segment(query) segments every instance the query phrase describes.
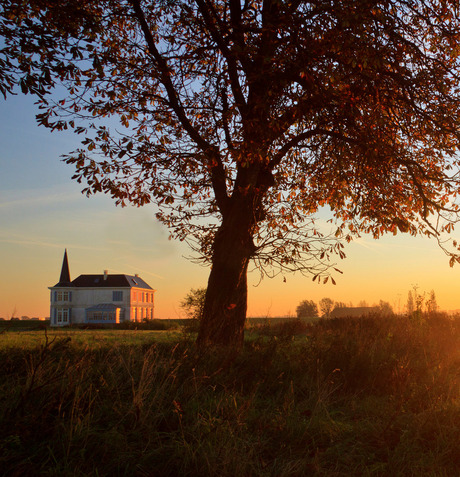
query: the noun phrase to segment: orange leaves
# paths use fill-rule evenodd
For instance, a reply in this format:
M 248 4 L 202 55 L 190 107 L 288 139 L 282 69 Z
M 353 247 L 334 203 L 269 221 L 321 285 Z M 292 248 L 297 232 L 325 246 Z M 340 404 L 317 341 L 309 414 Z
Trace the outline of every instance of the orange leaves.
M 443 226 L 443 231 L 444 231 L 449 234 L 454 230 L 454 224 L 452 223 L 448 223 Z
M 43 1 L 22 2 L 18 24 L 29 18 L 12 37 L 11 57 L 22 66 L 17 77 L 9 76 L 0 87 L 0 93 L 8 94 L 14 84 L 41 97 L 59 81 L 67 87 L 68 98 L 53 103 L 43 100 L 38 122 L 54 130 L 77 124 L 76 132 L 85 134 L 84 151 L 75 161 L 77 180 L 87 179 L 90 191 L 103 190 L 123 202 L 146 203 L 147 199 L 172 212 L 161 217 L 183 241 L 192 236 L 210 252 L 216 226 L 233 195 L 244 195 L 243 209 L 253 220 L 252 226 L 262 262 L 285 269 L 301 268 L 322 282 L 329 280 L 326 270 L 332 257 L 345 258 L 342 248 L 331 245 L 366 232 L 378 237 L 385 233 L 435 233 L 437 213 L 449 209 L 451 222 L 456 221 L 457 164 L 453 158 L 459 145 L 457 134 L 460 117 L 460 93 L 457 88 L 459 20 L 453 15 L 455 3 L 431 1 L 412 2 L 409 10 L 402 1 L 365 8 L 358 2 L 316 2 L 314 16 L 301 1 L 298 9 L 291 9 L 290 2 L 272 2 L 278 14 L 262 14 L 263 1 L 253 1 L 247 12 L 235 18 L 230 11 L 231 2 L 197 2 L 193 8 L 185 2 L 102 2 L 91 1 L 46 2 L 45 23 L 39 22 Z M 343 226 L 324 236 L 309 221 L 313 213 L 326 204 Z M 124 128 L 100 131 L 93 125 L 79 126 L 91 116 L 96 124 L 115 115 Z M 452 222 L 442 228 L 443 232 L 452 232 Z
M 319 285 L 320 284 L 327 284 L 330 278 L 332 285 L 336 285 L 336 283 L 335 279 L 331 276 L 329 275 L 322 277 L 321 274 L 317 274 L 313 276 L 312 280 L 313 282 L 317 281 Z

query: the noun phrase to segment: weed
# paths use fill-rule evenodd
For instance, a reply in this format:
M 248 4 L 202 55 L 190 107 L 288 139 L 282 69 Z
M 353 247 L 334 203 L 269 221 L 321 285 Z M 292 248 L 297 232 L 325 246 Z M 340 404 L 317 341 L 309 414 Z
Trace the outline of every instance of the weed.
M 0 336 L 0 474 L 8 476 L 48 475 L 97 476 L 283 476 L 414 475 L 443 476 L 458 475 L 460 467 L 460 318 L 428 317 L 422 324 L 405 318 L 376 316 L 359 319 L 321 320 L 314 324 L 279 325 L 252 329 L 241 354 L 226 361 L 214 350 L 204 357 L 184 335 L 144 330 L 83 330 L 20 332 L 22 342 L 10 331 Z

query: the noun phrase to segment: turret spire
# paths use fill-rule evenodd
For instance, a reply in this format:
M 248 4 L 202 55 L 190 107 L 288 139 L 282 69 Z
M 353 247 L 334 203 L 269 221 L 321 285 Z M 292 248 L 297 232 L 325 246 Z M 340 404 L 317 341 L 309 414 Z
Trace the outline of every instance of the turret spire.
M 67 250 L 65 248 L 65 251 L 62 265 L 60 277 L 59 284 L 63 285 L 66 284 L 70 284 L 71 280 L 70 279 L 69 265 L 68 264 Z

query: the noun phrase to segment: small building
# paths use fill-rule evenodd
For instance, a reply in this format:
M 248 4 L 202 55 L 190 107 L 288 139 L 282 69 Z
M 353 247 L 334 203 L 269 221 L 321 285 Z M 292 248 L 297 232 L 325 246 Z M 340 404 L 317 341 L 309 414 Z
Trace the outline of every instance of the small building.
M 124 274 L 109 274 L 106 269 L 103 274 L 95 275 L 82 275 L 71 281 L 67 253 L 65 250 L 59 282 L 50 288 L 50 326 L 67 326 L 71 324 L 110 324 L 131 321 L 135 322 L 154 318 L 154 290 L 141 278 L 137 274 L 133 276 Z
M 345 307 L 340 307 L 334 308 L 330 315 L 330 318 L 346 318 L 351 317 L 353 318 L 370 316 L 379 312 L 379 307 L 349 307 L 343 306 Z

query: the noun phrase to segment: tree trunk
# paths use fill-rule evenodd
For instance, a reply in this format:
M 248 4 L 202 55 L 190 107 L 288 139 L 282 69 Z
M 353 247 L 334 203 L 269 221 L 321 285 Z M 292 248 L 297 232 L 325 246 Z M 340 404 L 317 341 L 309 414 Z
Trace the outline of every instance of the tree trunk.
M 251 220 L 246 209 L 246 207 L 236 207 L 230 217 L 225 217 L 215 239 L 212 266 L 208 282 L 203 314 L 200 325 L 197 341 L 198 347 L 202 350 L 209 346 L 218 346 L 227 348 L 237 351 L 243 344 L 244 330 L 247 308 L 247 273 L 249 261 L 254 251 Z

